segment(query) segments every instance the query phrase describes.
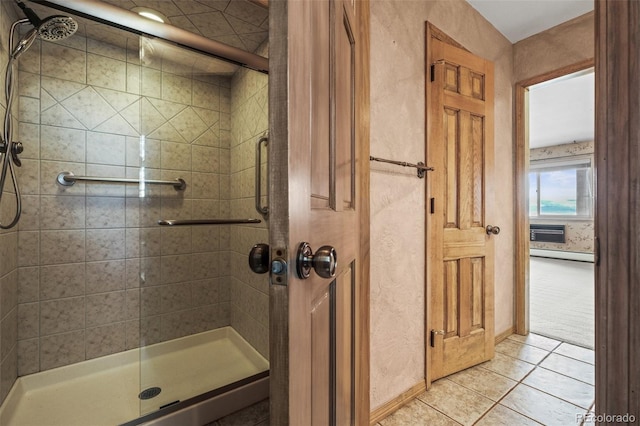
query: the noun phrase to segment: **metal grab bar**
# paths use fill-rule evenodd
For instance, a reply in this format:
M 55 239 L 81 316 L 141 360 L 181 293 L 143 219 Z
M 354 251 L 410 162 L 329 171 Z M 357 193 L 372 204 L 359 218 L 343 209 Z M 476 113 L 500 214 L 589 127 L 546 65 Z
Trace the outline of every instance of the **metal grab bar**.
M 268 206 L 262 206 L 261 201 L 262 194 L 261 193 L 261 188 L 262 176 L 261 165 L 262 161 L 261 146 L 264 142 L 265 147 L 267 147 L 269 141 L 267 136 L 262 136 L 256 143 L 255 178 L 255 207 L 257 212 L 266 220 L 268 219 L 269 210 Z M 268 180 L 267 185 L 268 187 Z
M 370 161 L 374 161 L 387 163 L 401 166 L 406 167 L 412 167 L 417 169 L 417 177 L 423 179 L 426 171 L 434 171 L 434 167 L 428 167 L 422 162 L 415 164 L 404 162 L 398 161 L 379 158 L 370 156 Z
M 159 220 L 157 225 L 168 226 L 176 226 L 199 225 L 215 225 L 238 224 L 257 223 L 261 223 L 261 219 L 197 219 L 195 220 Z
M 57 177 L 57 182 L 61 185 L 66 186 L 70 186 L 74 185 L 76 181 L 87 182 L 96 182 L 119 183 L 138 183 L 142 182 L 138 179 L 102 177 L 76 176 L 71 172 L 61 172 Z M 174 180 L 167 181 L 163 180 L 143 180 L 143 184 L 168 185 L 172 185 L 177 190 L 185 190 L 187 185 L 185 181 L 181 178 L 177 178 Z

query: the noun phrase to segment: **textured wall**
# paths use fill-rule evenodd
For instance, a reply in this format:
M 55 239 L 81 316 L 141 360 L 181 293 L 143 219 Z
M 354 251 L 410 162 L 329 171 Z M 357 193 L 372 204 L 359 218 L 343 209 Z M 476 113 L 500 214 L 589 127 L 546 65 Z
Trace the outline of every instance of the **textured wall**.
M 594 245 L 594 221 L 569 220 L 545 219 L 530 219 L 531 224 L 554 224 L 565 225 L 565 233 L 566 241 L 564 244 L 560 243 L 552 243 L 530 242 L 530 247 L 536 249 L 544 249 L 577 252 L 588 253 L 593 253 Z M 579 143 L 572 143 L 540 148 L 530 150 L 530 160 L 538 160 L 558 158 L 565 158 L 578 155 L 580 156 L 594 154 L 594 142 L 583 142 Z
M 496 257 L 504 260 L 496 264 L 495 285 L 496 333 L 501 333 L 513 326 L 513 281 L 514 221 L 512 209 L 497 206 L 513 206 L 512 113 L 512 45 L 489 23 L 463 0 L 420 1 L 374 1 L 371 5 L 371 136 L 371 155 L 411 162 L 422 161 L 425 156 L 425 61 L 425 21 L 429 21 L 474 53 L 495 62 L 495 180 L 504 183 L 494 194 L 496 208 L 488 213 L 489 221 L 503 230 L 496 240 Z M 425 184 L 411 171 L 372 162 L 371 186 L 371 408 L 375 409 L 424 379 L 425 329 L 424 325 L 425 249 Z
M 260 218 L 255 209 L 255 151 L 256 141 L 268 130 L 268 75 L 245 69 L 241 69 L 235 73 L 231 83 L 231 125 L 230 216 L 236 218 Z M 248 267 L 247 257 L 252 246 L 258 242 L 269 243 L 267 221 L 257 225 L 231 226 L 230 256 L 231 274 L 231 325 L 255 348 L 267 359 L 269 354 L 268 342 L 269 336 L 269 287 L 268 276 L 255 274 Z M 257 50 L 258 55 L 268 56 L 268 44 L 266 43 Z M 266 148 L 263 148 L 263 176 L 266 178 Z M 262 194 L 266 194 L 266 179 L 263 179 Z
M 17 244 L 18 238 L 17 227 L 7 230 L 0 230 L 0 405 L 6 397 L 17 376 L 17 323 L 18 319 L 17 298 L 17 284 L 18 280 L 17 267 Z M 0 70 L 3 82 L 8 59 L 8 36 L 11 24 L 16 18 L 12 11 L 5 8 L 6 3 L 3 1 L 0 7 Z M 4 225 L 13 219 L 16 205 L 10 177 L 8 174 L 0 210 L 0 220 Z M 7 105 L 3 94 L 0 98 L 0 113 L 3 118 Z M 16 117 L 18 110 L 16 101 L 13 106 L 14 118 L 13 122 L 17 124 Z M 19 140 L 16 124 L 14 126 L 14 140 Z
M 561 24 L 548 30 L 532 36 L 515 44 L 514 49 L 514 73 L 515 81 L 520 81 L 544 74 L 548 72 L 586 60 L 594 58 L 594 13 L 592 12 Z
M 139 60 L 138 40 L 126 40 L 119 32 L 109 31 L 103 35 L 114 43 L 87 38 L 80 33 L 60 43 L 36 42 L 20 61 L 20 137 L 26 146 L 20 171 L 24 211 L 19 227 L 18 347 L 19 375 L 28 374 L 230 324 L 229 283 L 223 278 L 229 262 L 228 233 L 216 227 L 159 228 L 157 219 L 217 218 L 229 211 L 220 187 L 224 176 L 229 174 L 230 106 L 230 79 L 193 73 L 189 63 L 176 64 L 147 53 L 143 65 Z M 62 187 L 55 182 L 58 173 L 65 170 L 92 176 L 138 177 L 143 167 L 146 178 L 157 179 L 184 178 L 189 186 L 183 193 L 167 187 L 148 186 L 140 199 L 137 185 L 76 183 L 73 187 Z

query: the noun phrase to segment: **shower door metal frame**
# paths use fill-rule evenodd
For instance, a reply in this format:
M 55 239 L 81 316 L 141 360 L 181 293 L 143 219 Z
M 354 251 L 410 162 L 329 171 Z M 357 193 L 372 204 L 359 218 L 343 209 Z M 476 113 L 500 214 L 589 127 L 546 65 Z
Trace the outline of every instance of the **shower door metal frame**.
M 188 49 L 197 51 L 264 73 L 268 73 L 269 67 L 269 62 L 267 58 L 234 47 L 199 35 L 168 24 L 154 21 L 122 8 L 97 0 L 32 0 L 33 2 L 111 26 L 141 35 L 156 37 L 175 43 Z

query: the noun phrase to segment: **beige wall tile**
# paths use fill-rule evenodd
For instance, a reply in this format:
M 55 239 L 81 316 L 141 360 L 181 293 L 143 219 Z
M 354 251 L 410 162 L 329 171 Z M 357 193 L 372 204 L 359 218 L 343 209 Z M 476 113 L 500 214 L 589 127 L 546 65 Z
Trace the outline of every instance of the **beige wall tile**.
M 151 256 L 160 256 L 162 248 L 162 230 L 158 227 L 140 228 L 140 249 L 141 255 L 146 257 Z
M 40 361 L 41 369 L 45 370 L 82 361 L 85 359 L 85 344 L 84 340 L 85 330 L 72 331 L 72 332 L 42 337 L 40 340 Z
M 167 142 L 162 142 L 161 164 L 163 169 L 182 170 L 191 170 L 191 146 L 187 144 Z
M 144 65 L 141 69 L 141 89 L 142 95 L 157 98 L 162 98 L 162 74 L 160 71 L 150 68 Z
M 87 52 L 94 54 L 103 56 L 120 61 L 126 61 L 127 59 L 126 49 L 104 41 L 100 40 L 96 40 L 92 38 L 86 38 L 86 46 Z
M 125 291 L 112 292 L 89 295 L 86 298 L 86 315 L 87 327 L 89 327 L 117 322 L 125 319 Z
M 194 307 L 201 306 L 210 305 L 218 303 L 220 300 L 219 296 L 220 292 L 219 288 L 221 279 L 217 278 L 212 279 L 198 280 L 191 283 L 192 290 L 193 304 Z
M 162 313 L 162 286 L 154 286 L 152 287 L 145 287 L 140 290 L 140 312 L 141 318 L 157 315 Z
M 86 355 L 87 359 L 92 359 L 98 357 L 120 352 L 125 350 L 126 345 L 125 322 L 118 322 L 120 323 L 106 325 L 93 328 L 86 329 Z
M 123 259 L 125 254 L 125 234 L 124 229 L 91 229 L 86 231 L 86 246 L 87 250 L 86 257 L 86 261 L 93 261 L 119 259 Z
M 127 259 L 125 262 L 125 280 L 126 288 L 136 288 L 140 287 L 140 271 L 141 271 L 139 258 L 135 258 L 131 259 Z
M 68 264 L 52 265 L 40 267 L 40 301 L 46 300 L 78 296 L 83 296 L 85 293 L 85 263 L 70 263 Z
M 41 69 L 42 75 L 80 83 L 86 83 L 87 58 L 85 52 L 56 44 L 44 42 L 43 54 L 41 64 Z M 65 58 L 65 61 L 60 61 L 59 58 Z
M 172 284 L 161 287 L 162 300 L 161 305 L 162 312 L 171 312 L 183 310 L 192 307 L 192 302 L 191 283 L 187 282 L 186 283 Z
M 117 197 L 86 197 L 86 228 L 121 228 L 125 226 L 125 199 Z
M 18 169 L 18 176 L 21 193 L 26 195 L 33 194 L 39 194 L 40 192 L 39 188 L 40 184 L 40 169 L 39 162 L 35 160 L 23 159 L 22 162 L 22 167 Z
M 125 143 L 126 137 L 121 135 L 116 135 L 92 132 L 87 132 L 87 148 L 86 161 L 90 163 L 117 165 L 125 165 Z
M 22 195 L 22 212 L 18 226 L 18 230 L 36 230 L 40 229 L 40 197 L 35 195 Z
M 192 264 L 192 255 L 174 255 L 172 256 L 162 256 L 161 265 L 161 278 L 163 284 L 185 282 L 191 280 L 193 275 L 194 279 L 196 275 L 196 269 L 199 268 Z
M 20 157 L 23 159 L 36 159 L 40 158 L 40 126 L 32 123 L 27 123 L 20 121 L 18 128 L 18 133 L 20 141 L 24 144 L 24 150 Z
M 4 317 L 17 306 L 18 300 L 18 276 L 17 271 L 15 268 L 0 279 L 0 318 Z
M 22 340 L 18 340 L 18 375 L 22 376 L 40 371 L 39 354 L 39 339 L 35 338 L 36 339 Z
M 189 254 L 192 250 L 191 233 L 191 227 L 175 227 L 177 228 L 170 227 L 161 229 L 161 255 Z
M 85 325 L 85 297 L 73 297 L 75 298 L 59 299 L 40 302 L 40 319 L 41 335 L 47 335 L 66 332 L 76 330 L 84 329 Z
M 26 267 L 18 268 L 18 303 L 24 303 L 39 301 L 39 292 L 40 270 L 39 266 L 34 266 L 30 267 Z
M 40 236 L 38 231 L 24 231 L 19 234 L 18 241 L 18 266 L 31 266 L 38 265 L 40 261 L 39 253 L 40 251 Z
M 18 340 L 24 340 L 39 337 L 39 303 L 29 303 L 27 304 L 22 304 L 18 305 Z
M 42 265 L 81 262 L 85 260 L 85 230 L 74 230 L 72 231 L 42 231 L 40 234 L 40 260 Z
M 162 99 L 185 104 L 191 104 L 192 98 L 192 83 L 190 79 L 176 75 L 164 73 L 162 75 Z M 144 86 L 144 79 L 143 81 L 143 88 Z
M 41 217 L 42 229 L 50 230 L 53 229 L 81 229 L 85 228 L 85 198 L 80 196 L 43 196 L 40 201 L 41 205 Z
M 141 306 L 140 302 L 141 296 L 141 289 L 132 289 L 126 290 L 125 299 L 125 319 L 130 320 L 140 318 L 141 314 L 140 310 Z
M 19 112 L 20 120 L 24 122 L 37 124 L 40 123 L 40 103 L 39 99 L 22 96 L 20 96 L 18 101 L 19 107 Z
M 9 352 L 0 365 L 0 400 L 4 400 L 11 389 L 13 384 L 17 378 L 17 372 L 18 368 L 17 363 L 17 345 L 13 345 Z
M 162 261 L 160 256 L 156 257 L 145 257 L 141 258 L 140 267 L 141 272 L 140 273 L 140 284 L 145 287 L 150 286 L 156 286 L 162 284 L 161 271 L 161 265 Z
M 93 262 L 86 262 L 86 294 L 109 292 L 125 289 L 125 260 L 111 260 L 113 261 Z
M 120 60 L 116 60 L 101 56 L 89 53 L 87 56 L 87 84 L 108 88 L 125 92 L 126 88 L 127 75 L 126 70 L 126 62 Z
M 0 358 L 4 359 L 17 344 L 18 332 L 18 311 L 15 306 L 11 311 L 6 314 L 0 322 Z

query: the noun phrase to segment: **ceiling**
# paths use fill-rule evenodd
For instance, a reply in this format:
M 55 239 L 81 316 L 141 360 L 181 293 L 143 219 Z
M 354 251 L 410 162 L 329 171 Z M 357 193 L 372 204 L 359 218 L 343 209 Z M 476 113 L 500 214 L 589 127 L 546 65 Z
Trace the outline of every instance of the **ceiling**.
M 530 87 L 529 98 L 529 148 L 536 148 L 574 142 L 589 141 L 594 139 L 594 106 L 595 100 L 594 75 L 592 71 L 561 78 Z M 466 0 L 510 41 L 514 43 L 589 12 L 593 10 L 594 0 Z
M 168 19 L 168 23 L 172 25 L 214 40 L 230 45 L 249 52 L 254 52 L 268 36 L 268 9 L 251 0 L 102 0 L 124 9 L 131 10 L 136 7 L 148 8 L 158 11 Z
M 594 141 L 595 85 L 593 69 L 586 72 L 581 72 L 546 82 L 530 87 L 529 96 L 529 115 L 530 125 L 529 142 L 530 148 L 536 148 L 574 142 Z
M 511 42 L 515 43 L 528 37 L 594 10 L 594 0 L 466 0 L 474 8 Z

